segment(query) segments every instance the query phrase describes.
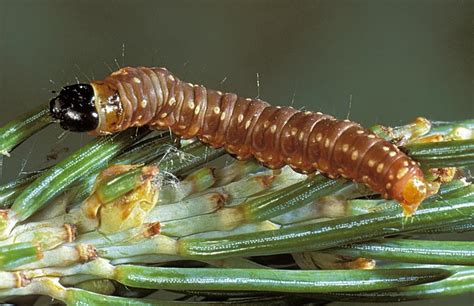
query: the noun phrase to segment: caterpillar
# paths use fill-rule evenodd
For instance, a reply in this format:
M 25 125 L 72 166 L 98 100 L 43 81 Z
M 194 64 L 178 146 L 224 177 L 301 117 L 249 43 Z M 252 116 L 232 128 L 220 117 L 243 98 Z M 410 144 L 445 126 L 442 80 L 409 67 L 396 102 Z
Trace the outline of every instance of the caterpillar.
M 104 135 L 118 132 L 128 128 L 147 125 L 157 129 L 169 129 L 175 134 L 185 139 L 197 137 L 202 142 L 216 148 L 224 147 L 227 152 L 242 160 L 254 157 L 269 168 L 278 168 L 288 165 L 296 171 L 307 174 L 318 171 L 332 178 L 342 177 L 366 184 L 374 191 L 397 201 L 402 205 L 405 215 L 412 215 L 427 194 L 427 184 L 418 165 L 393 144 L 380 138 L 357 123 L 347 120 L 339 120 L 331 116 L 318 112 L 300 111 L 290 107 L 273 106 L 259 99 L 243 98 L 231 93 L 225 93 L 182 81 L 164 68 L 127 67 L 114 72 L 103 80 L 67 86 L 50 102 L 50 112 L 63 128 L 70 131 L 87 132 L 93 135 Z

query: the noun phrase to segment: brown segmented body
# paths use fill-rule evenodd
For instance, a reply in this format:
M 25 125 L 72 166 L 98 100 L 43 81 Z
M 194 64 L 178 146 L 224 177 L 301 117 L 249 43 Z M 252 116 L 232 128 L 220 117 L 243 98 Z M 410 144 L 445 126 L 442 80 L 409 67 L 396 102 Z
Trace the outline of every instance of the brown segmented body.
M 358 124 L 348 120 L 338 120 L 330 116 L 317 112 L 302 112 L 289 107 L 272 106 L 267 102 L 257 99 L 242 98 L 232 93 L 224 93 L 181 81 L 164 68 L 127 67 L 113 73 L 102 81 L 95 81 L 91 84 L 94 89 L 96 107 L 99 111 L 99 125 L 93 134 L 105 134 L 114 133 L 135 126 L 148 125 L 159 129 L 168 128 L 175 134 L 184 138 L 197 137 L 203 142 L 217 148 L 224 146 L 227 151 L 240 159 L 246 159 L 254 157 L 268 167 L 277 169 L 287 164 L 300 173 L 311 173 L 318 170 L 332 178 L 341 176 L 366 184 L 385 197 L 393 198 L 414 210 L 427 193 L 410 200 L 403 196 L 403 191 L 411 189 L 406 185 L 414 179 L 424 184 L 422 171 L 412 160 L 391 143 L 378 137 Z

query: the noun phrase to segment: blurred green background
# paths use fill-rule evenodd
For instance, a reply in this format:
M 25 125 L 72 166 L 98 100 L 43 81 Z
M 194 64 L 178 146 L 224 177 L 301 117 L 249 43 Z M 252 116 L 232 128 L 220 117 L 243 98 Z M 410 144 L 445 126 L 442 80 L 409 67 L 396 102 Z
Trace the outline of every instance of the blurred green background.
M 49 1 L 0 0 L 0 124 L 4 124 L 19 114 L 51 99 L 53 90 L 58 90 L 65 84 L 102 78 L 119 66 L 165 66 L 180 78 L 214 88 L 238 93 L 243 96 L 258 97 L 276 104 L 291 104 L 311 110 L 317 110 L 370 125 L 377 123 L 392 125 L 402 124 L 418 116 L 424 116 L 436 120 L 451 120 L 473 118 L 474 102 L 474 1 L 451 0 L 373 1 L 236 1 L 208 0 L 204 1 Z M 64 147 L 72 150 L 87 140 L 83 135 L 63 134 L 58 127 L 51 127 L 20 147 L 11 158 L 4 160 L 2 181 L 10 179 L 22 171 L 29 171 L 46 165 L 46 156 L 52 150 L 62 152 Z M 473 305 L 473 295 L 457 298 L 456 305 Z

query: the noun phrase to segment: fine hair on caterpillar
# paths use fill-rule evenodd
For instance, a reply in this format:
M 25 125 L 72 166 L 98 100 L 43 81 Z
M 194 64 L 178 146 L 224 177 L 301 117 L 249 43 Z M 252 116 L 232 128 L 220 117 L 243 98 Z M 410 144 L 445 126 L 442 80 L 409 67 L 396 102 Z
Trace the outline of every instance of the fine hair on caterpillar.
M 254 157 L 266 166 L 273 169 L 288 165 L 296 171 L 303 173 L 321 172 L 331 178 L 344 177 L 367 185 L 385 198 L 393 198 L 402 204 L 405 215 L 411 215 L 427 195 L 427 184 L 418 165 L 391 143 L 380 138 L 370 131 L 349 120 L 339 120 L 320 112 L 300 111 L 290 107 L 273 106 L 259 99 L 243 98 L 231 93 L 226 93 L 182 81 L 164 68 L 127 67 L 114 72 L 103 80 L 64 87 L 56 98 L 51 100 L 50 107 L 52 116 L 58 120 L 64 129 L 98 135 L 112 134 L 133 127 L 146 125 L 156 129 L 169 129 L 176 135 L 185 139 L 197 137 L 201 141 L 215 148 L 224 147 L 227 152 L 242 160 Z

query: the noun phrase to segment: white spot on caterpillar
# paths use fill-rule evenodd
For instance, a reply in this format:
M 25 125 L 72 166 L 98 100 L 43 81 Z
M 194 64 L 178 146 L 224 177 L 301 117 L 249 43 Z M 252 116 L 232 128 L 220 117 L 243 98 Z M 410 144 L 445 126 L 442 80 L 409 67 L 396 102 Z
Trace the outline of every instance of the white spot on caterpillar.
M 196 115 L 198 115 L 200 111 L 200 106 L 199 105 L 195 108 L 194 113 Z
M 253 100 L 250 98 L 246 98 L 245 100 L 250 102 L 251 101 Z
M 369 138 L 373 139 L 374 137 L 375 139 L 375 135 L 371 134 L 369 134 L 368 137 Z
M 224 112 L 222 112 L 220 118 L 221 121 L 225 119 L 226 115 L 226 113 Z
M 220 112 L 220 108 L 218 107 L 214 107 L 213 111 L 214 111 L 215 114 L 219 114 Z
M 306 115 L 310 115 L 313 113 L 309 111 L 307 111 L 303 113 Z
M 166 113 L 162 113 L 160 116 L 160 118 L 164 118 L 167 117 L 168 114 L 165 112 Z
M 291 135 L 294 136 L 297 134 L 298 130 L 298 129 L 294 127 L 294 128 L 291 129 Z
M 270 126 L 270 123 L 267 119 L 267 121 L 265 121 L 263 126 L 265 129 L 268 128 L 269 124 Z
M 139 78 L 135 77 L 134 76 L 133 80 L 135 83 L 140 84 L 141 82 L 141 80 Z
M 389 154 L 390 157 L 394 157 L 396 154 L 397 153 L 393 151 L 392 150 Z
M 384 165 L 383 163 L 379 163 L 376 169 L 377 173 L 381 173 L 383 171 Z
M 145 108 L 147 105 L 147 100 L 145 99 L 143 99 L 140 104 L 142 108 Z
M 345 152 L 347 152 L 349 148 L 349 145 L 348 144 L 344 144 L 342 147 L 342 151 Z
M 224 94 L 220 91 L 215 92 L 219 95 L 223 95 Z
M 238 119 L 237 117 L 238 123 L 241 123 L 242 122 L 244 118 L 243 114 L 239 114 Z
M 276 125 L 272 125 L 270 129 L 271 133 L 275 133 L 277 128 L 277 126 Z
M 382 149 L 386 152 L 387 152 L 391 149 L 389 147 L 385 146 L 384 145 Z
M 316 135 L 316 139 L 318 142 L 322 140 L 322 135 L 323 134 L 319 133 Z
M 168 75 L 168 77 L 171 81 L 175 81 L 175 77 L 174 79 L 173 75 L 169 74 L 171 75 Z
M 316 112 L 317 115 L 324 115 L 320 112 Z
M 325 141 L 324 145 L 327 149 L 329 147 L 330 143 L 330 142 L 329 138 L 326 138 Z
M 403 163 L 404 166 L 408 166 L 409 164 L 409 162 L 405 160 Z
M 406 167 L 402 167 L 402 168 L 398 170 L 397 175 L 396 174 L 397 179 L 400 179 L 408 173 L 409 169 Z
M 363 130 L 359 130 L 355 133 L 360 134 L 364 134 L 364 131 Z
M 190 109 L 194 109 L 195 105 L 193 101 L 188 101 L 188 106 Z
M 175 98 L 173 97 L 171 97 L 168 102 L 169 105 L 171 106 L 175 104 L 176 102 Z
M 357 160 L 357 159 L 359 155 L 357 150 L 356 150 L 352 152 L 351 159 L 353 160 Z
M 368 162 L 368 166 L 371 167 L 373 167 L 375 165 L 375 161 L 370 159 Z

